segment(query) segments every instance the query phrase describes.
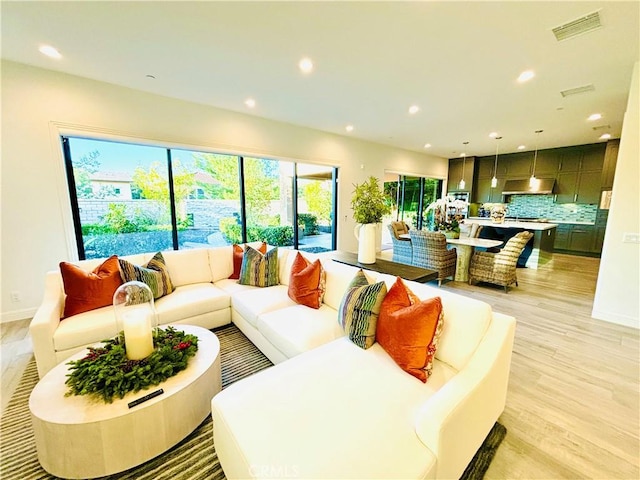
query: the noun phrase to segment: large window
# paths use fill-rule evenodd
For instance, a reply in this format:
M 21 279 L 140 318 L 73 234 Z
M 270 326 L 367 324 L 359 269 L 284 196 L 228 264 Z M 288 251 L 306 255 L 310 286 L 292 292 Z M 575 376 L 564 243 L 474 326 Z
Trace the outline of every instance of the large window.
M 122 255 L 163 250 L 225 245 L 263 239 L 271 245 L 318 251 L 335 250 L 335 188 L 337 169 L 333 167 L 321 167 L 278 160 L 139 145 L 83 138 L 62 137 L 79 258 L 100 258 L 115 254 Z M 297 170 L 305 173 L 296 177 Z
M 185 221 L 184 228 L 178 228 L 178 236 L 179 248 L 188 248 L 208 246 L 221 246 L 242 241 L 241 217 L 241 203 L 239 175 L 239 160 L 237 156 L 171 149 L 173 167 L 179 160 L 178 165 L 184 166 L 189 176 L 184 178 L 173 176 L 174 187 L 181 184 L 185 186 L 184 193 L 189 195 L 176 204 L 177 216 Z

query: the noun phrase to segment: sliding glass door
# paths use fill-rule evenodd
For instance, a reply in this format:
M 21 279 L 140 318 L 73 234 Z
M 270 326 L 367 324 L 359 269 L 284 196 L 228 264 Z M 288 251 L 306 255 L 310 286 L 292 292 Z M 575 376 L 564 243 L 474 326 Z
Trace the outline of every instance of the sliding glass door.
M 440 197 L 442 193 L 443 180 L 423 177 L 412 176 L 397 174 L 385 174 L 384 191 L 392 207 L 392 211 L 390 220 L 401 220 L 409 224 L 411 228 L 418 229 L 428 229 L 428 222 L 426 210 L 428 205 Z
M 335 215 L 333 198 L 336 194 L 335 168 L 331 167 L 298 163 L 296 172 L 297 184 L 297 228 L 299 249 L 312 252 L 318 252 L 332 250 L 332 245 L 335 245 L 335 227 L 334 223 Z

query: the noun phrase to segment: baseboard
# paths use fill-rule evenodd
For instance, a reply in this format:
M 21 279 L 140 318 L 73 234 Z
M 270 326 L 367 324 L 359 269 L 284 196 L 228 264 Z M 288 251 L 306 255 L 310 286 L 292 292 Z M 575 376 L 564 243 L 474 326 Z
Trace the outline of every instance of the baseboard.
M 0 319 L 0 323 L 7 323 L 20 320 L 31 319 L 35 314 L 38 308 L 27 308 L 29 309 L 16 310 L 8 312 L 2 312 Z
M 599 311 L 594 309 L 592 312 L 592 318 L 605 321 L 612 323 L 634 328 L 636 329 L 640 329 L 640 320 L 629 316 L 617 314 L 613 314 L 609 312 Z

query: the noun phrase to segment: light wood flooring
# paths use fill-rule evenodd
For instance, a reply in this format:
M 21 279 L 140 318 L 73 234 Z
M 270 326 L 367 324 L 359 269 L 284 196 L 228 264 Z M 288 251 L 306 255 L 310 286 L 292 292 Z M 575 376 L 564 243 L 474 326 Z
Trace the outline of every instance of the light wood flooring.
M 638 330 L 595 320 L 590 317 L 600 259 L 556 254 L 552 261 L 538 270 L 518 269 L 519 287 L 513 287 L 507 295 L 501 287 L 445 282 L 441 288 L 486 301 L 497 311 L 515 316 L 518 320 L 506 408 L 500 420 L 507 428 L 507 434 L 487 472 L 486 479 L 640 479 L 640 355 Z M 2 406 L 3 410 L 32 354 L 27 320 L 1 325 L 2 361 Z

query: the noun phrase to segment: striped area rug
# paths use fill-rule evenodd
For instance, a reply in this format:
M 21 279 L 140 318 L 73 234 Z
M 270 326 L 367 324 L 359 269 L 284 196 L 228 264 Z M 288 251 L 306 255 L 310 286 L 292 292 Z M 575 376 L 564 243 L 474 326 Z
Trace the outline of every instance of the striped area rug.
M 8 405 L 2 418 L 0 442 L 0 453 L 1 457 L 0 476 L 1 480 L 48 480 L 57 478 L 44 471 L 38 462 L 28 406 L 28 398 L 38 379 L 35 361 L 31 360 L 19 385 Z M 216 480 L 225 478 L 213 445 L 212 421 L 210 415 L 194 432 L 172 449 L 148 462 L 122 473 L 104 477 L 104 479 L 159 480 Z M 219 339 L 221 347 L 221 371 L 223 388 L 234 382 L 273 365 L 233 324 L 214 331 Z
M 36 365 L 33 359 L 28 366 L 2 417 L 0 437 L 0 480 L 52 480 L 57 478 L 44 471 L 38 462 L 28 406 L 29 395 L 38 381 Z M 224 480 L 225 476 L 220 465 L 213 443 L 212 422 L 210 415 L 194 432 L 172 449 L 148 462 L 122 473 L 104 477 L 105 480 Z M 234 382 L 273 365 L 233 324 L 214 331 L 220 340 L 222 380 L 223 388 Z M 463 480 L 478 480 L 482 478 L 507 430 L 497 422 L 463 475 Z

